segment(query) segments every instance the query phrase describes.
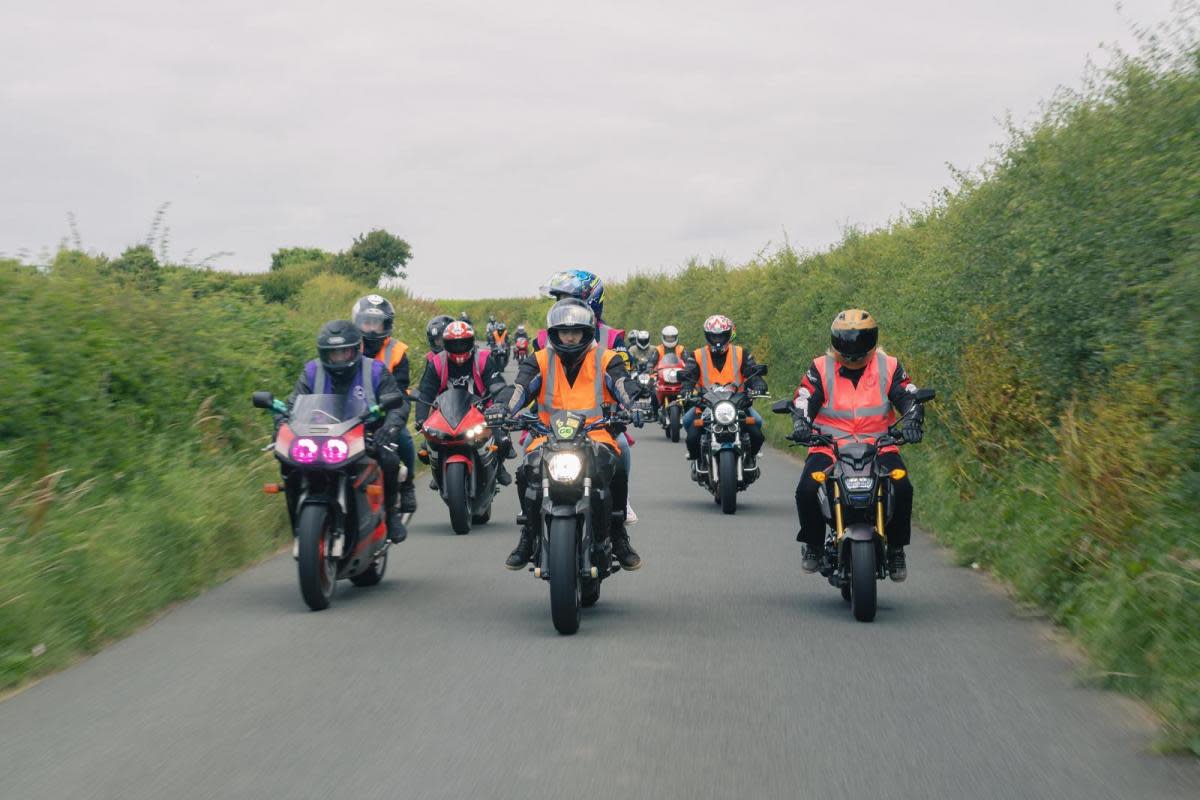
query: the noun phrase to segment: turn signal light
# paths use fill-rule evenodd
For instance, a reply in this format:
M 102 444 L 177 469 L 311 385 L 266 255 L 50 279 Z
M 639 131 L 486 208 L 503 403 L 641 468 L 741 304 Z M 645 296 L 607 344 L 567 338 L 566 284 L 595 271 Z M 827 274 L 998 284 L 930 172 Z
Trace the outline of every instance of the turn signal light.
M 904 478 L 907 474 L 906 470 L 898 468 L 894 469 L 890 472 L 890 478 L 895 481 L 898 481 Z
M 383 495 L 383 488 L 376 484 L 370 484 L 366 490 L 367 496 L 371 499 L 380 499 Z
M 820 484 L 822 484 L 826 481 L 827 477 L 826 473 L 822 471 L 816 471 L 812 473 L 813 480 Z
M 752 426 L 756 424 L 755 418 L 751 417 L 747 417 L 742 420 L 743 424 Z
M 702 418 L 697 417 L 694 421 L 693 426 L 697 428 L 702 428 L 704 425 Z
M 262 489 L 264 493 L 271 494 L 276 494 L 280 492 L 282 488 L 280 484 L 276 483 L 269 483 L 263 485 Z

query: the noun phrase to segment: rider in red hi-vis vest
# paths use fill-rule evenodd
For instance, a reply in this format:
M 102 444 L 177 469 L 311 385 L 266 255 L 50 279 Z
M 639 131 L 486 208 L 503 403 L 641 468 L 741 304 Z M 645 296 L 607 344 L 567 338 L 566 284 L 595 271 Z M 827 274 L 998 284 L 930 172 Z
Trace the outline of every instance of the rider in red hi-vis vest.
M 552 412 L 562 410 L 580 411 L 590 422 L 599 419 L 605 403 L 632 407 L 640 391 L 619 355 L 595 343 L 594 314 L 586 304 L 575 298 L 567 298 L 556 303 L 547 316 L 549 346 L 522 361 L 510 395 L 504 399 L 503 408 L 488 409 L 489 422 L 498 422 L 536 400 L 539 416 L 547 424 Z M 614 554 L 625 570 L 637 569 L 642 561 L 630 544 L 625 526 L 628 495 L 628 473 L 614 437 L 605 429 L 588 433 L 600 446 L 595 451 L 598 462 L 597 481 L 611 474 L 611 518 L 608 531 Z M 531 559 L 539 526 L 540 502 L 535 496 L 540 485 L 541 439 L 534 439 L 523 465 L 517 471 L 518 494 L 523 506 L 521 539 L 505 564 L 509 569 L 519 569 Z
M 831 345 L 827 353 L 813 360 L 794 395 L 793 412 L 796 439 L 803 440 L 815 429 L 841 440 L 872 442 L 884 434 L 897 418 L 897 412 L 904 416 L 904 440 L 915 443 L 922 438 L 923 410 L 914 397 L 917 389 L 897 359 L 878 348 L 878 326 L 872 315 L 860 309 L 848 309 L 837 314 L 831 327 Z M 819 484 L 812 478 L 813 472 L 824 471 L 832 465 L 832 450 L 824 445 L 811 447 L 795 494 L 800 527 L 797 540 L 806 543 L 802 566 L 807 573 L 819 570 L 824 555 L 825 522 L 818 495 Z M 887 533 L 889 570 L 893 580 L 902 581 L 907 577 L 904 547 L 910 542 L 913 488 L 908 477 L 893 481 L 894 509 Z M 882 447 L 878 462 L 884 470 L 906 469 L 897 447 Z

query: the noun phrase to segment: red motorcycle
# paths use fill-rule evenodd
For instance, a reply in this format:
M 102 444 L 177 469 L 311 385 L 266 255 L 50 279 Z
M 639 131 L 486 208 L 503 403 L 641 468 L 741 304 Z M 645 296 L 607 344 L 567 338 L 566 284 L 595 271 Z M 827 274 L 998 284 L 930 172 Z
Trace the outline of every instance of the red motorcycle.
M 659 409 L 659 419 L 666 436 L 673 442 L 679 442 L 681 425 L 682 407 L 678 400 L 681 389 L 680 377 L 684 364 L 675 353 L 670 352 L 661 357 L 655 367 L 656 377 L 655 385 Z
M 439 395 L 432 404 L 431 415 L 425 420 L 422 430 L 427 443 L 418 453 L 418 457 L 431 467 L 434 481 L 449 510 L 451 525 L 456 534 L 468 534 L 473 524 L 484 525 L 490 520 L 493 498 L 499 492 L 496 476 L 502 454 L 483 418 L 482 408 L 486 401 L 461 388 L 451 387 Z
M 530 343 L 528 337 L 524 336 L 519 336 L 515 338 L 512 348 L 513 358 L 519 362 L 528 356 Z

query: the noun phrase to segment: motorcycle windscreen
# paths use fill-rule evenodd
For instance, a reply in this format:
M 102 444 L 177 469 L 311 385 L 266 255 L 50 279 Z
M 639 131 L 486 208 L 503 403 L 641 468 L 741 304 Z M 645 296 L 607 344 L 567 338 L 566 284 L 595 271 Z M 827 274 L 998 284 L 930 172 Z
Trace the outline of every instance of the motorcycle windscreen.
M 346 395 L 326 394 L 298 395 L 294 401 L 288 425 L 296 435 L 339 435 L 358 424 L 359 418 L 367 409 L 365 400 L 351 393 Z
M 440 412 L 451 430 L 456 430 L 473 407 L 478 398 L 466 390 L 456 387 L 451 387 L 438 396 L 434 405 Z
M 567 411 L 557 411 L 552 414 L 550 422 L 550 428 L 556 440 L 569 441 L 575 438 L 585 426 L 586 418 L 577 412 Z
M 673 367 L 682 367 L 683 363 L 680 358 L 672 352 L 664 355 L 656 364 L 656 368 Z

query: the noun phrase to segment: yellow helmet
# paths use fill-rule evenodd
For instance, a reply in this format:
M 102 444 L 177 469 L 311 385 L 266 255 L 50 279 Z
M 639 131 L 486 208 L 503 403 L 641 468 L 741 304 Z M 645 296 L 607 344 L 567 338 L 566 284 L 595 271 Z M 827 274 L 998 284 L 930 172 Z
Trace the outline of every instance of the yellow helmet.
M 853 369 L 857 369 L 865 365 L 877 346 L 878 340 L 878 326 L 875 320 L 867 311 L 860 309 L 848 309 L 837 313 L 831 326 L 831 343 L 830 354 L 846 367 Z

